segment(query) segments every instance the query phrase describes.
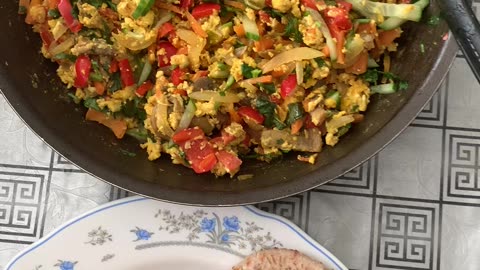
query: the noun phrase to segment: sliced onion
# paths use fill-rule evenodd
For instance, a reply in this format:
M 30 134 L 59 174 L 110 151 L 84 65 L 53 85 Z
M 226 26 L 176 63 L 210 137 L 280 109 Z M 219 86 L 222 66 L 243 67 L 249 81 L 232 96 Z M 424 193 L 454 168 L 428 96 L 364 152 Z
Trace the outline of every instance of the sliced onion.
M 307 47 L 301 47 L 297 48 L 294 48 L 290 50 L 281 53 L 277 55 L 267 62 L 262 68 L 263 73 L 267 73 L 284 64 L 297 61 L 314 59 L 315 58 L 322 57 L 325 55 L 321 51 L 317 50 Z
M 54 27 L 52 29 L 52 34 L 54 38 L 56 41 L 67 32 L 68 28 L 61 20 L 58 20 Z
M 72 47 L 73 47 L 75 43 L 75 39 L 73 35 L 61 43 L 57 45 L 56 46 L 53 42 L 49 49 L 49 53 L 53 56 L 64 52 L 68 50 Z
M 351 115 L 345 115 L 337 118 L 333 118 L 330 120 L 326 122 L 326 124 L 327 132 L 334 133 L 338 130 L 338 128 L 342 127 L 348 124 L 353 122 L 355 120 L 353 116 Z
M 147 57 L 145 60 L 145 64 L 144 65 L 138 82 L 137 85 L 141 85 L 142 83 L 146 81 L 152 70 L 152 66 L 150 62 Z
M 299 85 L 303 83 L 304 77 L 304 72 L 303 68 L 302 63 L 303 62 L 300 61 L 296 62 L 296 68 L 295 66 L 296 72 L 296 76 L 298 86 Z
M 176 132 L 180 131 L 184 129 L 188 128 L 195 114 L 196 108 L 194 102 L 190 99 L 183 114 L 178 126 L 176 130 Z
M 186 42 L 190 45 L 190 48 L 188 52 L 188 56 L 191 64 L 194 69 L 196 65 L 199 65 L 199 60 L 201 53 L 203 50 L 206 44 L 206 39 L 201 38 L 194 32 L 189 30 L 183 29 L 178 29 L 177 28 L 176 33 L 178 37 Z
M 155 129 L 162 135 L 166 136 L 168 138 L 172 137 L 174 132 L 171 128 L 168 122 L 168 108 L 169 104 L 167 99 L 166 99 L 165 95 L 161 95 L 163 96 L 157 98 L 157 103 L 154 108 L 152 118 L 151 117 L 152 127 Z
M 239 47 L 234 50 L 234 52 L 235 56 L 239 58 L 244 54 L 245 54 L 246 50 L 247 50 L 247 46 L 241 46 L 243 47 Z
M 326 39 L 326 43 L 329 50 L 331 60 L 334 61 L 337 59 L 337 53 L 336 42 L 332 37 L 329 29 L 328 28 L 326 23 L 323 18 L 317 11 L 307 7 L 306 9 L 313 18 L 315 20 L 320 23 L 320 30 L 325 38 Z
M 160 18 L 158 22 L 156 24 L 154 28 L 155 29 L 157 29 L 165 23 L 169 21 L 169 20 L 173 18 L 173 14 L 171 12 L 164 10 L 160 10 L 158 16 Z
M 227 92 L 222 95 L 219 92 L 215 91 L 208 90 L 206 91 L 202 91 L 192 92 L 189 96 L 190 98 L 201 101 L 209 101 L 213 100 L 214 102 L 227 103 L 236 103 L 240 101 L 240 99 L 237 94 L 232 94 L 234 93 Z

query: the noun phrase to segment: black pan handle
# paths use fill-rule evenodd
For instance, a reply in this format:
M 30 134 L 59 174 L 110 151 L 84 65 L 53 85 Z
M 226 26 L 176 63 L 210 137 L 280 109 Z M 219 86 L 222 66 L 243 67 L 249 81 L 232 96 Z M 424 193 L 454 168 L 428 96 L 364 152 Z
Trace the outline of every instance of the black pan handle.
M 438 3 L 446 20 L 460 47 L 466 59 L 478 81 L 480 82 L 480 25 L 471 7 L 470 1 L 464 0 L 438 0 Z

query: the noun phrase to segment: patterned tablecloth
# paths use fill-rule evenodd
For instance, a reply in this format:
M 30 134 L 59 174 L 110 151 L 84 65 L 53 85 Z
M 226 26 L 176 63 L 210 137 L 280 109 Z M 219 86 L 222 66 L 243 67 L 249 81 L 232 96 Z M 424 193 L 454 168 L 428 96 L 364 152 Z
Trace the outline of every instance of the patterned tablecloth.
M 261 209 L 281 215 L 296 223 L 321 244 L 331 251 L 350 268 L 363 270 L 384 269 L 434 270 L 441 269 L 480 269 L 480 120 L 480 86 L 475 80 L 463 57 L 459 54 L 450 73 L 437 93 L 410 127 L 397 139 L 378 155 L 354 170 L 329 184 L 308 192 L 282 200 L 258 205 Z M 40 140 L 26 127 L 0 95 L 0 197 L 0 270 L 4 269 L 8 261 L 18 252 L 68 220 L 99 205 L 128 195 L 126 192 L 93 178 L 63 159 Z

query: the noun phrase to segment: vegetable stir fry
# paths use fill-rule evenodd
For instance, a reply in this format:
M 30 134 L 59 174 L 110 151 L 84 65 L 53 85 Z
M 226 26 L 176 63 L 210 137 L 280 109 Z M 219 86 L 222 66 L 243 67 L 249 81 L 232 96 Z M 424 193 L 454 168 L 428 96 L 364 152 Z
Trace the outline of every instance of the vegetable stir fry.
M 41 51 L 45 57 L 59 64 L 57 74 L 70 90 L 72 100 L 87 107 L 86 119 L 97 122 L 111 129 L 119 140 L 126 135 L 138 139 L 152 161 L 164 154 L 170 155 L 173 163 L 190 167 L 197 173 L 211 172 L 218 176 L 237 174 L 244 158 L 253 158 L 267 162 L 290 151 L 299 151 L 298 160 L 314 163 L 324 144 L 334 147 L 353 124 L 362 121 L 372 93 L 387 94 L 408 88 L 408 84 L 390 73 L 391 54 L 397 50 L 396 39 L 402 35 L 401 25 L 408 21 L 419 21 L 429 0 L 390 0 L 380 1 L 358 0 L 86 0 L 20 0 L 19 13 L 26 14 L 26 20 L 40 36 L 43 42 Z

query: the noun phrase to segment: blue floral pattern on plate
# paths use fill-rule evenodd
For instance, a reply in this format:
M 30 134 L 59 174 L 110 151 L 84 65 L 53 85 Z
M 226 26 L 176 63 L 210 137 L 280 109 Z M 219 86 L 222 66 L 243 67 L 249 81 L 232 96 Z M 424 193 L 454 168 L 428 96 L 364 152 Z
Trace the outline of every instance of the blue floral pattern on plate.
M 74 268 L 77 263 L 76 261 L 74 262 L 69 261 L 65 261 L 59 260 L 57 264 L 56 264 L 53 266 L 59 267 L 60 270 L 74 270 Z
M 162 221 L 159 231 L 166 230 L 171 234 L 177 234 L 183 232 L 188 232 L 187 241 L 196 241 L 225 246 L 230 247 L 235 246 L 242 250 L 249 250 L 254 251 L 262 249 L 284 246 L 281 242 L 273 238 L 270 232 L 264 232 L 264 228 L 258 227 L 255 222 L 241 221 L 236 215 L 228 216 L 224 216 L 222 220 L 215 212 L 209 213 L 203 210 L 196 210 L 189 214 L 181 213 L 178 216 L 173 214 L 168 210 L 159 210 L 155 216 L 156 218 L 160 218 Z
M 41 270 L 45 268 L 59 270 L 103 269 L 108 270 L 138 268 L 138 262 L 163 261 L 180 265 L 177 269 L 185 269 L 184 265 L 197 264 L 199 258 L 208 262 L 211 270 L 225 269 L 225 265 L 233 266 L 242 258 L 258 250 L 284 246 L 304 252 L 326 263 L 329 269 L 340 270 L 348 270 L 337 259 L 289 221 L 261 211 L 250 206 L 226 208 L 206 208 L 176 205 L 137 197 L 132 197 L 108 204 L 93 210 L 63 225 L 21 253 L 7 265 L 6 270 Z

